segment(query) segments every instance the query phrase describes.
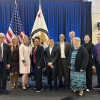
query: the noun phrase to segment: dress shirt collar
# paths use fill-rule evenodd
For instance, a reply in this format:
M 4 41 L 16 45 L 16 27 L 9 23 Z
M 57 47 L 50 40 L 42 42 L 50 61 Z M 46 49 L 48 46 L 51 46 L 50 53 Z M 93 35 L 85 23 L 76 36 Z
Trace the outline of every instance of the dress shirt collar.
M 1 46 L 2 47 L 3 47 L 3 43 L 0 44 Z
M 53 48 L 55 46 L 49 46 L 49 48 Z
M 60 40 L 60 44 L 64 44 L 64 40 L 62 43 Z

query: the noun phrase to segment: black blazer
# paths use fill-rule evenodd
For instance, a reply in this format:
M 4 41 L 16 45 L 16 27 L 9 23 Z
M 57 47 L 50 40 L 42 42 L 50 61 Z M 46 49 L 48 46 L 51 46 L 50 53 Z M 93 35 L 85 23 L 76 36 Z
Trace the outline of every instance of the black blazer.
M 59 57 L 59 48 L 56 46 L 54 46 L 52 50 L 51 55 L 50 54 L 50 49 L 49 51 L 50 47 L 47 47 L 45 50 L 45 55 L 46 63 L 49 64 L 47 63 L 52 62 L 53 65 L 56 66 L 58 57 Z
M 39 67 L 37 66 L 42 67 L 43 60 L 44 54 L 44 48 L 41 46 L 39 44 L 36 50 L 36 56 L 35 54 L 36 58 L 36 66 Z M 35 48 L 36 47 L 33 47 L 32 52 L 32 56 L 31 59 L 33 68 L 34 67 L 33 56 L 33 52 Z
M 89 54 L 89 62 L 88 62 L 90 65 L 90 62 L 93 66 L 93 56 L 94 48 L 94 44 L 93 44 L 89 42 L 90 43 L 84 44 L 83 45 L 88 52 Z
M 6 67 L 8 63 L 9 65 L 11 63 L 11 59 L 10 46 L 8 44 L 4 43 L 3 44 L 3 61 L 4 67 Z
M 86 71 L 87 63 L 88 65 L 89 55 L 86 49 L 82 46 L 80 46 L 80 48 L 78 50 L 75 61 L 75 70 L 76 72 L 80 72 L 80 69 L 84 70 L 85 71 Z M 71 60 L 71 56 L 74 49 L 72 49 L 70 55 L 70 62 Z M 71 64 L 69 66 L 72 64 L 68 63 Z

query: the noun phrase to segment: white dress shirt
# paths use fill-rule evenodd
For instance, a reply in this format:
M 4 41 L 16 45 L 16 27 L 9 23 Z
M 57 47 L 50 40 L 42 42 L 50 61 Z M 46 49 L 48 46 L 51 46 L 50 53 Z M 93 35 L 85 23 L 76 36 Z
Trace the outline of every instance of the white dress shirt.
M 53 47 L 50 47 L 49 52 L 50 50 L 50 55 L 51 55 Z
M 1 45 L 2 55 L 2 59 L 3 57 L 3 42 Z
M 60 46 L 61 54 L 61 58 L 66 58 L 65 55 L 65 43 L 64 42 L 60 42 Z

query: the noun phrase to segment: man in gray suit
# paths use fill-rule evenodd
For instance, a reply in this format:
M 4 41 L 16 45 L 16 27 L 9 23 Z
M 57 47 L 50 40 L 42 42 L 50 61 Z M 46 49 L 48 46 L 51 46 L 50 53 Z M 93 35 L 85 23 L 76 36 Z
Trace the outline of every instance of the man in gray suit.
M 62 78 L 64 74 L 64 85 L 67 89 L 68 87 L 68 71 L 69 73 L 68 62 L 69 62 L 68 59 L 69 61 L 69 56 L 71 47 L 70 43 L 66 42 L 64 42 L 65 38 L 66 37 L 62 34 L 59 36 L 60 42 L 56 43 L 56 44 L 60 49 L 58 63 L 59 68 L 58 66 L 59 74 L 58 72 L 59 80 L 59 87 L 60 89 L 63 85 Z
M 10 56 L 11 58 L 10 53 L 10 48 L 8 44 L 4 43 L 5 35 L 2 33 L 0 33 L 0 95 L 1 95 L 3 91 L 3 94 L 7 95 L 8 93 L 7 89 L 6 91 L 7 79 L 7 69 L 10 68 Z
M 76 32 L 73 31 L 69 32 L 69 34 L 70 40 L 68 41 L 71 45 L 72 48 L 73 46 L 73 38 L 75 37 L 75 33 Z

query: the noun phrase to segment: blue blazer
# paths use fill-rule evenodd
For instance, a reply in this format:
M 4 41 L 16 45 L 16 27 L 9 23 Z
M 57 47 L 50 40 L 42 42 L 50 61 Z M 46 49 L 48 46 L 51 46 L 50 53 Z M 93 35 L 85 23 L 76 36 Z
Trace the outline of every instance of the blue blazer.
M 98 43 L 94 45 L 94 50 L 93 59 L 95 66 L 96 64 L 96 60 L 97 50 L 99 43 Z

